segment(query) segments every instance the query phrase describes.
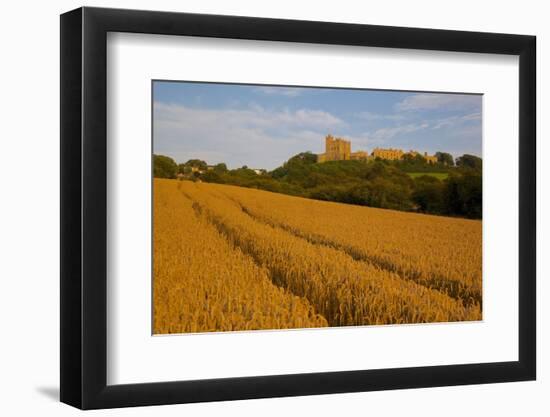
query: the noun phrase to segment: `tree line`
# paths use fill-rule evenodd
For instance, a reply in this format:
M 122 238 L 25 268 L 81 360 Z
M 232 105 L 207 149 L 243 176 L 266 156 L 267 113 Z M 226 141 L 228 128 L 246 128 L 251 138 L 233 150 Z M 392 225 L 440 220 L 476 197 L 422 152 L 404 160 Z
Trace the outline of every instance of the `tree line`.
M 260 175 L 245 166 L 230 170 L 224 163 L 209 167 L 204 161 L 194 159 L 178 165 L 173 159 L 160 155 L 154 155 L 154 176 L 165 178 L 183 178 L 223 184 L 228 184 L 321 200 L 399 210 L 478 219 L 482 219 L 482 159 L 476 156 L 466 154 L 454 160 L 450 154 L 437 153 L 438 160 L 437 164 L 430 164 L 420 155 L 405 158 L 399 161 L 377 160 L 367 162 L 363 161 L 329 161 L 318 165 L 316 154 L 305 152 L 292 157 L 280 167 Z M 430 173 L 444 173 L 448 176 L 441 181 Z M 412 172 L 416 173 L 414 179 L 408 174 Z

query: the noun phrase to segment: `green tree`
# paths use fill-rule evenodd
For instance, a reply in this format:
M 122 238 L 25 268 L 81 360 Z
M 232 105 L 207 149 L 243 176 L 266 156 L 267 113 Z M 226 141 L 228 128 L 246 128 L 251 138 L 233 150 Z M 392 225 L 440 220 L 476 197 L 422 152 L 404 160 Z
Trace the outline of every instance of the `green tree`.
M 389 175 L 388 174 L 389 166 L 387 165 L 382 161 L 376 160 L 375 162 L 369 165 L 369 168 L 366 173 L 365 178 L 368 180 L 372 180 L 378 177 L 385 176 Z
M 224 176 L 223 178 L 223 173 L 218 172 L 215 170 L 209 170 L 211 171 L 207 171 L 201 176 L 201 180 L 205 181 L 206 182 L 218 183 L 222 184 L 225 183 Z
M 291 195 L 345 203 L 400 210 L 475 218 L 481 218 L 481 171 L 473 169 L 472 166 L 481 166 L 468 156 L 462 157 L 460 168 L 455 168 L 441 163 L 429 165 L 422 156 L 409 155 L 405 160 L 395 161 L 377 160 L 369 162 L 350 160 L 316 163 L 317 157 L 309 151 L 293 156 L 281 166 L 262 175 L 258 175 L 246 166 L 228 171 L 226 164 L 217 164 L 212 170 L 205 170 L 206 162 L 192 159 L 185 164 L 185 173 L 188 178 L 199 178 L 203 181 L 261 189 Z M 407 172 L 444 172 L 449 174 L 448 178 L 442 181 L 430 175 L 411 178 Z M 188 164 L 202 168 L 204 172 L 191 172 L 191 168 Z M 440 160 L 449 161 L 449 156 L 440 156 Z
M 214 172 L 221 174 L 226 173 L 228 170 L 227 165 L 224 163 L 219 163 L 214 166 Z
M 468 154 L 464 154 L 456 160 L 456 166 L 458 167 L 469 168 L 480 171 L 482 168 L 482 159 L 476 156 Z
M 311 190 L 309 196 L 312 198 L 320 200 L 341 202 L 345 202 L 348 191 L 346 187 L 340 184 L 333 184 L 324 184 L 315 188 Z
M 437 158 L 438 163 L 449 166 L 454 166 L 454 160 L 452 155 L 448 153 L 442 152 L 436 152 L 435 155 Z
M 171 158 L 163 155 L 153 155 L 153 173 L 154 177 L 161 178 L 175 178 L 178 171 L 178 166 L 175 161 Z
M 412 200 L 417 205 L 417 209 L 422 212 L 440 214 L 444 212 L 444 202 L 443 198 L 444 184 L 439 180 L 432 176 L 424 175 L 415 179 L 415 188 L 412 194 Z
M 415 165 L 422 165 L 426 163 L 426 160 L 421 154 L 405 153 L 402 158 L 402 161 L 405 163 Z
M 188 167 L 195 167 L 200 169 L 201 170 L 205 171 L 207 168 L 207 164 L 205 161 L 197 159 L 189 159 L 184 165 Z
M 190 168 L 185 165 L 180 163 L 179 165 L 178 163 L 177 173 L 182 174 L 188 174 L 190 172 Z
M 317 161 L 317 155 L 314 154 L 308 151 L 309 152 L 303 152 L 296 155 L 289 159 L 287 162 L 288 165 L 308 165 L 315 164 Z
M 452 174 L 445 182 L 445 187 L 443 196 L 445 205 L 444 210 L 446 214 L 455 215 L 472 218 L 482 218 L 482 178 L 481 174 L 472 171 L 468 171 L 460 174 Z

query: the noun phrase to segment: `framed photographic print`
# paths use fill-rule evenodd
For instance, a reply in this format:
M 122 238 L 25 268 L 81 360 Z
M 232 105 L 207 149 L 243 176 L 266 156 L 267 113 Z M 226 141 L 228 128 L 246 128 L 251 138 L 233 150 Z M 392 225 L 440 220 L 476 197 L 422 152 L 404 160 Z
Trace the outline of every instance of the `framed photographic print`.
M 80 8 L 61 17 L 61 402 L 86 409 L 532 380 L 536 376 L 535 257 L 535 37 L 529 36 L 226 16 L 89 8 Z

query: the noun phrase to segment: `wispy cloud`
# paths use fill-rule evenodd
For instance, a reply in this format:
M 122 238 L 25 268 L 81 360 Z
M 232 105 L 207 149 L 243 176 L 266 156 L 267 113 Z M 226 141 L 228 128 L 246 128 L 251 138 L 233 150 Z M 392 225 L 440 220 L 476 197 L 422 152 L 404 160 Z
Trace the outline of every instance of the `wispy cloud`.
M 368 138 L 370 139 L 371 143 L 376 143 L 380 144 L 390 140 L 399 135 L 412 133 L 417 131 L 426 129 L 430 126 L 429 123 L 424 122 L 420 123 L 415 123 L 404 125 L 399 126 L 382 128 L 378 129 L 371 133 L 367 134 Z
M 364 120 L 371 121 L 385 121 L 383 120 L 396 121 L 403 120 L 407 117 L 402 114 L 395 114 L 391 113 L 387 114 L 375 113 L 367 111 L 356 113 L 356 117 Z
M 246 86 L 204 84 L 176 84 L 172 87 L 162 84 L 155 90 L 154 117 L 154 151 L 171 156 L 179 162 L 194 158 L 203 159 L 210 163 L 225 162 L 232 168 L 245 165 L 269 169 L 277 167 L 293 155 L 309 150 L 315 153 L 324 152 L 324 136 L 330 133 L 352 140 L 352 150 L 372 151 L 374 147 L 395 147 L 429 152 L 448 151 L 458 155 L 465 152 L 481 154 L 481 95 L 398 92 L 387 93 L 351 90 L 340 90 L 254 85 Z
M 463 115 L 462 120 L 467 121 L 478 121 L 482 119 L 482 115 L 481 112 L 475 112 L 477 113 L 472 113 L 464 116 Z
M 446 118 L 435 120 L 432 129 L 435 130 L 440 129 L 446 127 L 453 127 L 469 122 L 474 122 L 478 123 L 481 119 L 481 113 L 477 112 L 461 116 L 453 116 Z
M 268 95 L 279 95 L 289 97 L 295 97 L 301 95 L 305 92 L 304 88 L 280 87 L 274 87 L 265 86 L 261 87 L 257 87 L 254 91 L 258 93 L 262 93 Z
M 258 105 L 252 105 L 244 109 L 220 109 L 194 108 L 180 105 L 155 102 L 155 119 L 164 122 L 179 122 L 183 120 L 187 122 L 204 123 L 210 127 L 209 123 L 222 123 L 234 126 L 268 128 L 272 127 L 293 126 L 327 128 L 344 125 L 344 121 L 328 112 L 322 110 L 308 109 L 300 109 L 293 111 L 288 109 L 276 110 L 268 110 Z
M 252 161 L 260 167 L 271 169 L 281 164 L 293 154 L 306 150 L 321 151 L 324 134 L 329 130 L 344 126 L 344 122 L 337 117 L 325 111 L 311 109 L 289 110 L 267 110 L 260 106 L 254 106 L 243 109 L 221 109 L 193 108 L 181 105 L 156 102 L 154 106 L 154 141 L 155 152 L 168 154 L 180 162 L 193 158 L 213 158 L 208 163 L 226 162 L 232 167 L 250 165 Z M 224 156 L 218 153 L 221 148 L 225 151 Z
M 434 110 L 453 110 L 476 109 L 480 109 L 481 101 L 481 97 L 477 95 L 443 94 L 420 93 L 408 96 L 399 102 L 395 104 L 395 110 L 400 111 L 411 111 Z

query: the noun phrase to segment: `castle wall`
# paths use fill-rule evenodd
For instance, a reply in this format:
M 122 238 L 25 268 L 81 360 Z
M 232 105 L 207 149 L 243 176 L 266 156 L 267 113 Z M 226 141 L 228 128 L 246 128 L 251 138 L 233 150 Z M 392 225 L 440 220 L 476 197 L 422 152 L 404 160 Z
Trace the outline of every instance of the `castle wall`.
M 327 135 L 325 139 L 325 153 L 317 155 L 319 163 L 329 161 L 352 160 L 367 160 L 371 158 L 367 151 L 361 151 L 351 152 L 351 142 L 341 138 L 336 138 L 331 135 Z M 406 152 L 400 149 L 391 149 L 376 148 L 372 151 L 372 158 L 378 158 L 386 160 L 401 160 L 406 154 L 415 155 L 419 155 L 419 152 L 413 150 Z M 429 155 L 424 151 L 423 157 L 430 163 L 437 163 L 437 157 L 433 155 Z
M 369 159 L 369 155 L 368 152 L 364 151 L 357 151 L 351 153 L 350 158 L 352 160 L 367 160 Z
M 438 158 L 434 155 L 432 156 L 428 155 L 425 155 L 424 157 L 428 162 L 429 163 L 434 164 L 438 162 L 437 159 Z
M 403 158 L 404 154 L 404 152 L 400 149 L 387 149 L 375 148 L 372 153 L 373 157 L 377 157 L 382 159 L 391 160 L 399 160 Z
M 328 135 L 325 139 L 325 161 L 350 160 L 351 150 L 351 142 L 345 140 L 341 138 L 335 138 L 331 135 Z

